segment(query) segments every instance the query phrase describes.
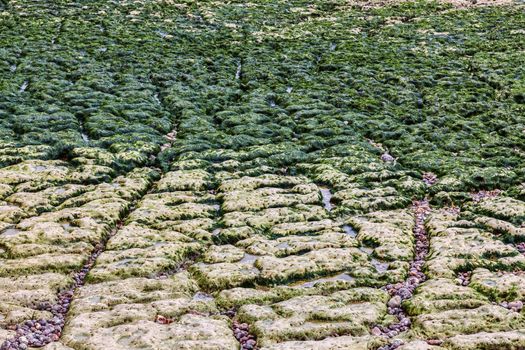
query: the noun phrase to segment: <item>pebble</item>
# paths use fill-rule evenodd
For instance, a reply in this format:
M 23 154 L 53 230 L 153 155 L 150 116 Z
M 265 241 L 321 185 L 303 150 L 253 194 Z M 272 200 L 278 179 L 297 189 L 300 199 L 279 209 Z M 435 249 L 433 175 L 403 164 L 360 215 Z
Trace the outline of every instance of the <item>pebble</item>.
M 509 302 L 507 307 L 515 311 L 520 311 L 523 307 L 523 302 L 519 300 L 517 301 Z
M 420 281 L 419 280 L 417 277 L 413 276 L 413 277 L 408 278 L 407 283 L 411 285 L 418 285 Z
M 240 323 L 234 319 L 232 323 L 232 328 L 234 336 L 239 342 L 241 346 L 241 350 L 253 350 L 257 348 L 257 344 L 254 335 L 249 333 L 249 325 L 246 323 Z M 224 314 L 233 319 L 236 315 L 236 312 L 234 310 L 230 310 L 223 313 Z
M 401 298 L 403 299 L 407 299 L 411 297 L 412 296 L 412 292 L 409 289 L 405 288 L 401 288 L 398 293 Z
M 399 324 L 405 327 L 407 327 L 411 324 L 411 320 L 407 317 L 405 317 L 401 319 Z
M 389 332 L 388 332 L 387 336 L 391 338 L 392 337 L 396 337 L 394 336 L 398 335 L 398 332 L 394 330 Z
M 387 162 L 392 162 L 396 159 L 394 157 L 389 154 L 385 152 L 385 153 L 382 154 L 381 159 L 382 161 Z
M 376 326 L 377 327 L 374 327 L 371 331 L 372 334 L 376 336 L 380 336 L 382 333 L 380 329 Z
M 389 300 L 387 305 L 392 308 L 397 308 L 401 306 L 401 302 L 402 300 L 400 296 L 398 295 L 396 295 Z
M 403 341 L 399 339 L 395 339 L 392 343 L 392 346 L 397 347 L 401 346 L 402 344 L 403 346 Z

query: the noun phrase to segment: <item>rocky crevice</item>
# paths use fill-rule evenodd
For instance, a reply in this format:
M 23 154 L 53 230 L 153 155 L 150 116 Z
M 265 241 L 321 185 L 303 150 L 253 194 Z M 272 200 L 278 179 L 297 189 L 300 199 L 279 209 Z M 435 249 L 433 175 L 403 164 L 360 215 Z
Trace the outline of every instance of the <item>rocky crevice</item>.
M 241 350 L 254 350 L 258 349 L 256 337 L 250 333 L 249 325 L 246 323 L 241 323 L 236 320 L 232 320 L 232 328 L 235 338 L 239 341 Z
M 412 207 L 415 217 L 415 225 L 413 230 L 415 241 L 415 254 L 414 259 L 410 264 L 408 277 L 405 281 L 395 284 L 389 284 L 385 288 L 391 297 L 388 303 L 388 314 L 395 316 L 398 321 L 387 326 L 375 326 L 372 330 L 372 334 L 389 338 L 393 338 L 411 328 L 411 320 L 402 307 L 403 301 L 411 298 L 416 288 L 427 279 L 422 270 L 429 251 L 429 239 L 428 234 L 425 228 L 425 221 L 431 210 L 428 199 L 422 200 L 414 201 Z M 402 345 L 402 341 L 395 339 L 390 343 L 380 348 L 380 350 L 392 350 Z
M 232 330 L 235 338 L 239 341 L 240 345 L 240 350 L 255 350 L 259 349 L 257 345 L 257 338 L 254 334 L 250 333 L 250 327 L 248 323 L 239 322 L 236 318 L 238 312 L 234 309 L 230 309 L 221 313 L 223 315 L 227 316 L 231 319 L 232 325 Z
M 20 324 L 13 327 L 17 334 L 14 338 L 5 342 L 0 348 L 2 350 L 6 350 L 25 349 L 29 346 L 38 347 L 44 346 L 49 343 L 56 341 L 60 338 L 65 322 L 66 316 L 68 311 L 74 294 L 77 289 L 84 285 L 86 276 L 95 264 L 98 257 L 104 250 L 109 239 L 115 235 L 122 225 L 122 221 L 120 221 L 115 228 L 98 243 L 81 270 L 74 274 L 73 278 L 74 284 L 67 289 L 59 293 L 57 297 L 58 301 L 54 304 L 46 303 L 41 303 L 38 307 L 39 310 L 49 312 L 54 316 L 50 319 L 28 320 Z
M 105 251 L 108 241 L 119 232 L 127 218 L 136 210 L 136 205 L 142 198 L 155 191 L 157 181 L 152 181 L 144 193 L 137 198 L 130 204 L 129 209 L 120 219 L 112 230 L 101 239 L 95 246 L 82 268 L 73 274 L 73 284 L 67 289 L 59 292 L 57 296 L 57 301 L 55 304 L 45 303 L 38 305 L 37 309 L 43 311 L 49 311 L 53 317 L 49 319 L 27 320 L 17 325 L 12 325 L 5 328 L 16 331 L 16 335 L 12 338 L 5 341 L 0 346 L 0 350 L 24 350 L 30 347 L 41 347 L 59 340 L 62 333 L 71 303 L 76 290 L 84 285 L 88 274 L 95 265 L 98 257 Z M 190 264 L 195 261 L 196 257 L 190 257 L 177 270 L 184 269 Z M 165 278 L 169 273 L 165 276 L 157 276 L 160 278 Z
M 57 296 L 57 302 L 53 304 L 47 302 L 39 304 L 37 309 L 43 311 L 48 311 L 54 316 L 49 319 L 27 320 L 17 325 L 13 325 L 7 329 L 16 330 L 16 335 L 12 338 L 7 340 L 0 346 L 0 350 L 23 350 L 29 347 L 41 347 L 55 341 L 58 341 L 62 333 L 69 308 L 76 290 L 84 285 L 88 274 L 95 265 L 98 257 L 103 253 L 109 240 L 118 233 L 126 219 L 135 210 L 135 205 L 143 196 L 133 202 L 127 214 L 122 216 L 113 229 L 107 234 L 97 243 L 81 269 L 72 275 L 73 283 L 68 289 L 59 292 Z M 154 186 L 150 184 L 150 188 L 144 195 L 150 193 Z

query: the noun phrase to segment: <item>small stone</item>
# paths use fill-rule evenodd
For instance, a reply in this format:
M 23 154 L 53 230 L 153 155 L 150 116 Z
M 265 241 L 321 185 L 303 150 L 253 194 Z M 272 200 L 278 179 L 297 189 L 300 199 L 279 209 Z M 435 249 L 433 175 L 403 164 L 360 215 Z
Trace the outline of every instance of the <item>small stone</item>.
M 167 324 L 171 323 L 171 320 L 161 315 L 157 315 L 156 320 L 157 323 L 163 324 Z
M 392 308 L 397 308 L 401 306 L 402 299 L 401 298 L 399 295 L 396 295 L 389 300 L 387 305 Z
M 387 162 L 392 162 L 396 159 L 395 158 L 391 156 L 391 155 L 386 152 L 382 154 L 381 159 L 382 161 Z
M 523 302 L 519 300 L 517 301 L 509 302 L 508 305 L 509 308 L 517 311 L 521 310 L 523 307 Z
M 406 327 L 410 325 L 411 324 L 411 320 L 407 317 L 403 318 L 402 318 L 399 323 L 402 326 Z
M 412 295 L 412 293 L 406 288 L 400 288 L 398 292 L 398 295 L 403 299 L 407 299 L 411 297 Z
M 391 344 L 393 348 L 399 347 L 399 346 L 403 345 L 403 341 L 399 339 L 395 339 Z
M 372 335 L 376 336 L 380 336 L 382 334 L 381 330 L 377 327 L 374 327 L 371 331 Z
M 247 342 L 243 344 L 242 343 L 241 349 L 244 350 L 252 350 L 254 349 L 256 344 L 255 341 L 249 341 Z
M 419 279 L 417 277 L 413 276 L 409 278 L 408 277 L 407 283 L 411 285 L 415 285 L 419 284 Z

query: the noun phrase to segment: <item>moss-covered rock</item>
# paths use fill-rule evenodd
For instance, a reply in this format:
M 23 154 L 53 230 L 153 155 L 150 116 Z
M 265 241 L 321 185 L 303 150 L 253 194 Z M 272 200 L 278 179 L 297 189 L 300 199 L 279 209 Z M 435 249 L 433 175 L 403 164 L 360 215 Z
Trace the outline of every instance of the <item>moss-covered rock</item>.
M 484 305 L 474 309 L 452 310 L 426 314 L 416 317 L 414 320 L 413 332 L 423 337 L 435 339 L 442 339 L 462 334 L 472 334 L 484 331 L 488 332 L 493 331 L 504 331 L 522 328 L 525 321 L 521 314 L 507 309 L 497 305 Z

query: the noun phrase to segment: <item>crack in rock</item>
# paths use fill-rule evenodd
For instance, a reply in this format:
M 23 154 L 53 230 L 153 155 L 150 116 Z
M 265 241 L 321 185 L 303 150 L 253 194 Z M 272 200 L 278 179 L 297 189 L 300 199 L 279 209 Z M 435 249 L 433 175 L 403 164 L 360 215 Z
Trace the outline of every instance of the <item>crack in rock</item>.
M 429 238 L 424 225 L 427 216 L 431 210 L 427 199 L 417 201 L 413 202 L 412 209 L 415 215 L 415 225 L 413 230 L 415 239 L 415 248 L 416 252 L 414 260 L 410 263 L 409 276 L 405 281 L 395 284 L 388 284 L 385 288 L 392 297 L 388 302 L 388 313 L 397 317 L 398 322 L 392 324 L 387 326 L 375 326 L 372 330 L 372 334 L 389 338 L 394 338 L 399 334 L 408 330 L 411 326 L 411 321 L 402 307 L 402 302 L 412 297 L 415 290 L 420 284 L 426 280 L 426 277 L 422 270 L 427 255 L 429 250 Z M 391 343 L 381 347 L 377 350 L 391 350 L 395 349 L 404 343 L 398 339 L 394 339 Z

